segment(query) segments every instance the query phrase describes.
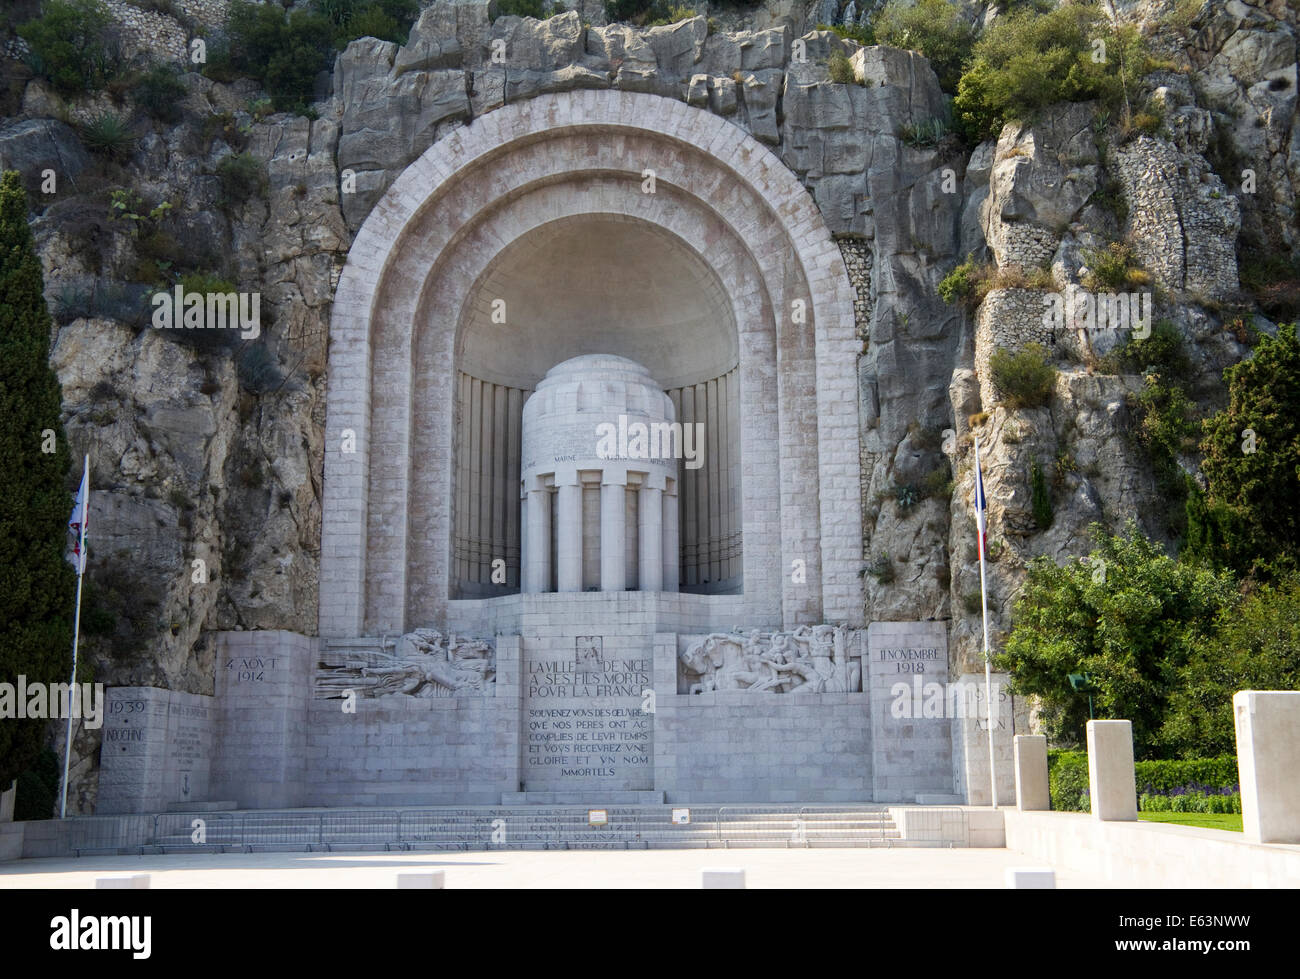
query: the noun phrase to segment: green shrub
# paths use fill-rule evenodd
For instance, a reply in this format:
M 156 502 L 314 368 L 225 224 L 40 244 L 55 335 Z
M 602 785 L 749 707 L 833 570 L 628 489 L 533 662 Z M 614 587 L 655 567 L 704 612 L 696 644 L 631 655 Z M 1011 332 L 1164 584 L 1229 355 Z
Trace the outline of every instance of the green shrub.
M 61 767 L 59 757 L 50 748 L 41 748 L 31 768 L 19 774 L 16 796 L 14 802 L 14 820 L 18 821 L 51 819 L 56 814 L 60 791 Z
M 966 259 L 951 270 L 941 281 L 938 286 L 938 293 L 946 303 L 951 304 L 971 300 L 975 296 L 977 285 L 982 276 L 982 266 L 975 262 L 973 255 L 968 255 Z
M 1225 786 L 1236 780 L 1233 754 L 1236 747 L 1232 698 L 1238 690 L 1300 690 L 1300 578 L 1291 577 L 1275 585 L 1265 585 L 1247 596 L 1239 607 L 1221 616 L 1211 636 L 1198 646 L 1178 676 L 1161 733 L 1165 753 L 1190 758 L 1206 752 L 1223 752 L 1222 770 L 1214 773 L 1195 771 L 1181 781 Z
M 246 348 L 240 356 L 237 366 L 237 372 L 241 385 L 253 394 L 261 395 L 273 392 L 284 384 L 285 377 L 276 359 L 263 344 L 254 344 Z
M 327 17 L 313 10 L 289 12 L 274 4 L 255 5 L 243 0 L 234 0 L 229 7 L 226 26 L 227 45 L 216 47 L 205 71 L 210 77 L 218 78 L 233 71 L 248 75 L 258 80 L 266 90 L 278 111 L 303 111 L 311 100 L 317 75 L 328 67 L 334 52 L 336 37 L 341 29 Z
M 958 121 L 973 140 L 996 136 L 1006 122 L 1027 118 L 1040 109 L 1059 102 L 1100 100 L 1105 105 L 1118 105 L 1147 70 L 1148 61 L 1136 28 L 1113 26 L 1093 3 L 1068 3 L 1045 13 L 1028 7 L 996 19 L 975 42 L 968 66 L 960 79 L 954 104 Z M 1105 41 L 1105 61 L 1093 62 L 1094 40 Z
M 899 138 L 908 145 L 916 147 L 928 147 L 937 145 L 950 134 L 950 127 L 948 121 L 940 117 L 933 117 L 917 123 L 908 123 L 900 127 Z
M 1132 722 L 1136 757 L 1144 758 L 1161 751 L 1161 732 L 1179 673 L 1223 615 L 1239 603 L 1232 577 L 1176 561 L 1129 522 L 1123 537 L 1109 535 L 1098 524 L 1089 528 L 1097 543 L 1086 564 L 1073 560 L 1060 567 L 1043 556 L 1032 561 L 1013 611 L 1013 625 L 998 664 L 1010 672 L 1015 693 L 1038 695 L 1049 738 L 1081 744 L 1088 715 L 1088 699 L 1071 688 L 1066 678 L 1073 673 L 1089 674 L 1095 687 L 1092 697 L 1095 716 L 1125 718 Z
M 497 0 L 494 18 L 505 16 L 531 17 L 541 21 L 548 18 L 548 9 L 552 5 L 546 0 Z
M 118 73 L 121 62 L 111 16 L 107 8 L 97 0 L 47 0 L 40 17 L 20 25 L 18 33 L 30 47 L 29 65 L 36 74 L 46 78 L 59 93 L 68 96 L 100 88 Z
M 1262 337 L 1251 357 L 1224 371 L 1229 393 L 1227 406 L 1204 423 L 1201 451 L 1206 487 L 1203 495 L 1195 494 L 1188 504 L 1188 553 L 1192 557 L 1262 578 L 1276 577 L 1300 565 L 1300 509 L 1297 505 L 1297 475 L 1300 471 L 1300 343 L 1295 324 L 1280 326 L 1275 337 Z
M 240 205 L 262 192 L 267 182 L 263 163 L 250 153 L 240 153 L 226 156 L 217 164 L 216 173 L 220 180 L 225 201 L 232 206 Z
M 1290 258 L 1282 250 L 1265 252 L 1244 247 L 1239 257 L 1239 277 L 1242 288 L 1250 293 L 1263 312 L 1276 322 L 1294 322 L 1300 318 L 1300 261 Z
M 1088 270 L 1083 282 L 1086 288 L 1095 291 L 1123 291 L 1149 284 L 1151 276 L 1139 267 L 1137 257 L 1130 245 L 1113 241 L 1106 249 L 1084 250 L 1082 257 Z
M 94 116 L 78 128 L 81 140 L 88 150 L 115 160 L 121 161 L 129 158 L 137 140 L 137 136 L 126 119 L 116 113 L 107 110 Z
M 1018 352 L 1012 352 L 1000 347 L 990 358 L 989 367 L 993 384 L 1007 405 L 1014 409 L 1030 409 L 1045 405 L 1051 397 L 1057 375 L 1057 368 L 1051 363 L 1048 351 L 1039 344 L 1031 343 Z
M 187 94 L 188 90 L 179 69 L 173 66 L 160 64 L 152 67 L 138 80 L 132 90 L 132 98 L 152 117 L 163 122 L 174 123 L 181 121 L 182 113 L 179 103 Z
M 851 84 L 856 82 L 856 74 L 849 58 L 839 53 L 831 54 L 828 63 L 829 79 L 836 84 Z
M 974 37 L 974 29 L 965 19 L 959 6 L 947 0 L 890 0 L 878 14 L 872 26 L 877 43 L 919 52 L 928 59 L 944 90 L 951 93 L 957 90 L 963 63 L 970 54 Z
M 1090 808 L 1088 761 L 1086 751 L 1049 750 L 1049 794 L 1052 809 L 1058 811 L 1077 811 L 1088 812 Z
M 876 44 L 875 35 L 871 25 L 852 24 L 828 25 L 820 24 L 815 28 L 819 31 L 829 31 L 834 33 L 842 39 L 854 41 L 863 46 L 870 46 Z

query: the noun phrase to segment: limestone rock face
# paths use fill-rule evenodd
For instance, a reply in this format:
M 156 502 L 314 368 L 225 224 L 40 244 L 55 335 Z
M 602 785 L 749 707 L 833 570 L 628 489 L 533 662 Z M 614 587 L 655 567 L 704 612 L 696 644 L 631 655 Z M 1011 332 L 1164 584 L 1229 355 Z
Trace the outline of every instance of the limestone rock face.
M 57 179 L 74 181 L 89 164 L 89 156 L 70 127 L 54 119 L 32 119 L 0 124 L 0 170 L 17 170 L 22 174 L 29 197 L 40 199 L 44 171 L 53 171 Z

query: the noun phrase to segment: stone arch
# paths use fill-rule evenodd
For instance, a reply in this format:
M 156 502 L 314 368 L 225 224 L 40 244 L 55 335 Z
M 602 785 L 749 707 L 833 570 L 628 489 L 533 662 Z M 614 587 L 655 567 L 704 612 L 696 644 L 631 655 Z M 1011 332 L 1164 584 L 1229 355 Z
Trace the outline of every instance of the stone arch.
M 787 625 L 824 619 L 859 624 L 862 616 L 857 575 L 861 560 L 855 337 L 851 290 L 840 254 L 807 191 L 774 155 L 733 124 L 673 100 L 614 90 L 543 96 L 489 113 L 435 144 L 400 176 L 359 229 L 336 292 L 331 325 L 320 627 L 325 636 L 353 636 L 441 623 L 447 604 L 452 500 L 445 476 L 453 450 L 452 388 L 466 303 L 493 260 L 528 228 L 589 213 L 648 222 L 693 250 L 726 288 L 737 326 L 746 417 L 744 467 L 744 611 L 753 621 Z M 655 170 L 656 194 L 639 193 L 642 171 Z M 802 583 L 790 575 L 796 559 L 806 568 Z M 791 313 L 802 300 L 802 321 Z

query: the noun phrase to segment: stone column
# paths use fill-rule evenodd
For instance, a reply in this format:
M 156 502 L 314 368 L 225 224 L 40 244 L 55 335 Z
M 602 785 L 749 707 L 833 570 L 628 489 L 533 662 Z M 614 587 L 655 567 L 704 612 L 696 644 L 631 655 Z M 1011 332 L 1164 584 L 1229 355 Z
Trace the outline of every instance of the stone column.
M 582 486 L 575 473 L 570 482 L 558 485 L 555 529 L 557 564 L 557 590 L 561 592 L 581 592 L 582 585 Z
M 549 591 L 551 577 L 550 559 L 551 555 L 551 511 L 549 491 L 542 485 L 529 490 L 526 500 L 527 507 L 525 520 L 526 544 L 524 567 L 524 591 L 529 594 Z
M 1092 720 L 1087 723 L 1087 742 L 1089 774 L 1090 806 L 1093 818 L 1105 821 L 1137 821 L 1136 781 L 1131 722 L 1127 720 Z
M 601 485 L 600 560 L 602 591 L 626 591 L 626 474 L 606 471 L 603 475 Z
M 1015 735 L 1014 740 L 1014 762 L 1017 808 L 1022 811 L 1050 811 L 1049 774 L 1046 737 L 1039 735 Z
M 669 479 L 662 497 L 662 544 L 663 592 L 677 592 L 679 585 L 680 556 L 679 549 L 679 517 L 677 487 L 677 481 Z
M 1239 691 L 1233 699 L 1244 835 L 1248 842 L 1300 844 L 1300 781 L 1295 777 L 1300 768 L 1300 691 Z
M 656 591 L 662 589 L 664 578 L 663 549 L 663 517 L 664 495 L 662 490 L 643 482 L 639 491 L 639 578 L 641 591 Z

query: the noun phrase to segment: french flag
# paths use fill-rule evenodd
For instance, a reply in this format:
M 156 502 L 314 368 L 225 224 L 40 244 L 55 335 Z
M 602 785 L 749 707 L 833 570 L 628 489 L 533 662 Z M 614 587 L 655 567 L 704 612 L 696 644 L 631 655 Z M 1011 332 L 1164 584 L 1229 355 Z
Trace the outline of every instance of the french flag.
M 982 561 L 987 549 L 987 504 L 982 479 L 979 452 L 978 438 L 976 436 L 974 445 L 975 451 L 975 506 L 977 526 L 979 535 L 979 553 Z
M 73 511 L 68 524 L 69 531 L 75 535 L 73 550 L 78 575 L 84 574 L 86 561 L 85 544 L 87 533 L 88 515 L 89 479 L 88 458 L 87 456 L 81 483 L 77 495 Z

